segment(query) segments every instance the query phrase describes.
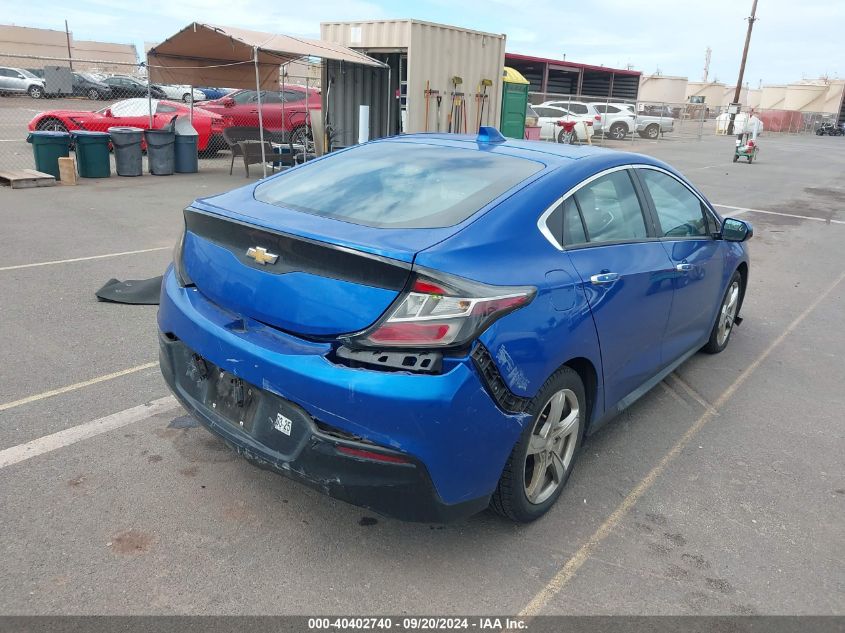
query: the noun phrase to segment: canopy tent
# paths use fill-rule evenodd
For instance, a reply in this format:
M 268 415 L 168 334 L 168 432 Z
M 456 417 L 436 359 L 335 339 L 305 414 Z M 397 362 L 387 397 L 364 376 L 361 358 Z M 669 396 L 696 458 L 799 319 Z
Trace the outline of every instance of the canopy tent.
M 388 65 L 359 52 L 338 44 L 323 41 L 194 22 L 147 52 L 148 79 L 152 82 L 172 84 L 256 89 L 263 168 L 266 177 L 266 158 L 264 150 L 264 129 L 261 104 L 261 90 L 280 90 L 280 65 L 306 58 L 318 58 L 389 69 Z
M 330 42 L 194 22 L 147 52 L 148 72 L 151 81 L 160 83 L 239 88 L 259 87 L 266 90 L 279 90 L 279 65 L 304 58 L 314 57 L 370 66 L 387 67 L 383 63 L 357 51 Z

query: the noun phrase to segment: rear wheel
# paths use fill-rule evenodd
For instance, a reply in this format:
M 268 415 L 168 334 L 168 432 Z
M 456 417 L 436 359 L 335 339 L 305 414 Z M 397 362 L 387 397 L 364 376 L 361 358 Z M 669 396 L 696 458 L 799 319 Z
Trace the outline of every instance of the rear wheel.
M 709 340 L 702 349 L 706 352 L 712 354 L 719 353 L 727 347 L 735 322 L 742 294 L 742 278 L 738 270 L 731 278 L 719 309 Z
M 609 132 L 608 134 L 610 138 L 617 140 L 623 140 L 627 136 L 628 130 L 627 126 L 621 122 L 616 122 L 610 126 Z
M 584 386 L 578 374 L 569 367 L 563 367 L 550 378 L 531 402 L 527 411 L 531 417 L 505 466 L 497 488 L 491 499 L 491 506 L 494 511 L 517 522 L 530 522 L 545 514 L 557 500 L 573 468 L 581 443 L 586 415 L 586 400 Z
M 40 99 L 44 97 L 44 88 L 39 85 L 31 85 L 27 91 L 30 97 L 34 99 Z
M 574 131 L 568 132 L 562 129 L 558 134 L 557 139 L 558 143 L 565 144 L 574 144 L 576 139 L 576 135 Z
M 660 132 L 660 128 L 658 124 L 651 124 L 646 127 L 644 131 L 645 137 L 654 140 L 658 138 Z
M 90 100 L 98 100 L 101 98 L 100 94 L 98 90 L 94 88 L 92 88 L 88 90 L 87 95 Z
M 189 93 L 185 93 L 182 97 L 182 101 L 185 103 L 191 103 L 192 99 L 192 95 Z

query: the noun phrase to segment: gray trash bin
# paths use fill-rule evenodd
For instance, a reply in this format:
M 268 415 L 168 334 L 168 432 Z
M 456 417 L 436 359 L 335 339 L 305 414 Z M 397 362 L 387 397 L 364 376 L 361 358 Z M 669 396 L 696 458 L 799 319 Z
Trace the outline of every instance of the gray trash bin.
M 143 171 L 142 164 L 142 151 L 143 129 L 134 127 L 110 127 L 108 131 L 111 137 L 115 160 L 116 172 L 119 176 L 141 176 Z
M 178 173 L 198 173 L 198 134 L 196 130 L 192 125 L 188 117 L 180 116 L 175 120 L 175 171 Z
M 175 132 L 171 129 L 165 128 L 154 130 L 145 130 L 144 134 L 147 146 L 148 168 L 150 173 L 154 175 L 173 175 L 175 166 Z

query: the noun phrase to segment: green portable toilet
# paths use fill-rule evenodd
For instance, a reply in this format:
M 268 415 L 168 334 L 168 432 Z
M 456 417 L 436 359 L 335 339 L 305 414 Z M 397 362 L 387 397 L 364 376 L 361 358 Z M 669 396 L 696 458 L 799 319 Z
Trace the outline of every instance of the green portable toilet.
M 500 131 L 504 136 L 512 138 L 523 139 L 525 132 L 525 122 L 528 99 L 529 83 L 519 72 L 506 66 L 503 72 L 503 86 Z

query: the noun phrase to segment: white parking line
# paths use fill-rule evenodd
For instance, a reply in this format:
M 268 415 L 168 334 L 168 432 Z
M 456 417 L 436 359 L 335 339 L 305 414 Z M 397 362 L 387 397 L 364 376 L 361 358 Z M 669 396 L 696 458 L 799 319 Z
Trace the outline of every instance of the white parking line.
M 172 395 L 153 401 L 48 435 L 26 443 L 8 448 L 0 451 L 0 469 L 58 449 L 95 436 L 154 416 L 160 413 L 169 411 L 180 406 Z
M 845 221 L 841 220 L 830 219 L 817 217 L 786 213 L 770 211 L 765 210 L 734 206 L 714 203 L 713 206 L 734 210 L 738 214 L 747 212 L 788 217 L 835 224 L 845 225 Z
M 759 367 L 783 342 L 845 279 L 844 271 L 800 314 L 741 372 L 719 397 L 693 424 L 621 502 L 618 506 L 566 562 L 550 580 L 518 614 L 523 617 L 537 616 L 556 595 L 560 593 L 594 552 L 613 532 L 639 501 L 652 487 L 704 426 L 718 415 L 718 411 L 726 404 Z
M 165 246 L 146 249 L 113 253 L 91 256 L 67 259 L 16 265 L 0 267 L 0 272 L 5 271 L 44 266 L 70 263 L 116 257 L 128 255 L 138 254 L 172 249 L 172 246 Z
M 159 366 L 157 362 L 151 362 L 101 376 L 85 381 L 69 385 L 30 396 L 17 400 L 0 404 L 0 412 L 54 396 L 66 393 L 123 376 Z

